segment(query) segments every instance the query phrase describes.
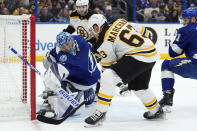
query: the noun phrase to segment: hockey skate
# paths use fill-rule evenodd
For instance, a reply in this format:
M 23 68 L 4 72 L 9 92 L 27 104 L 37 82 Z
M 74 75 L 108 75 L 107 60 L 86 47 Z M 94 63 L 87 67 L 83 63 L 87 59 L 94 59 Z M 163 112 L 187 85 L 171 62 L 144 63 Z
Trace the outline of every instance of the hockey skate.
M 154 114 L 149 111 L 144 113 L 143 117 L 144 115 L 144 118 L 149 119 L 155 120 L 158 119 L 165 119 L 166 117 L 165 113 L 162 108 L 161 105 L 159 109 L 155 114 Z
M 102 126 L 103 121 L 106 119 L 106 112 L 101 112 L 97 110 L 91 115 L 91 116 L 85 119 L 85 123 L 84 127 L 88 128 L 91 127 Z
M 165 95 L 163 97 L 159 102 L 159 103 L 163 108 L 164 112 L 167 112 L 168 113 L 172 111 L 173 100 L 173 96 L 175 91 L 173 88 L 172 90 L 168 90 L 162 94 Z
M 48 100 L 45 100 L 42 105 L 40 110 L 35 114 L 40 115 L 51 118 L 54 118 L 56 116 L 55 111 L 51 109 L 51 107 L 49 103 L 48 104 Z

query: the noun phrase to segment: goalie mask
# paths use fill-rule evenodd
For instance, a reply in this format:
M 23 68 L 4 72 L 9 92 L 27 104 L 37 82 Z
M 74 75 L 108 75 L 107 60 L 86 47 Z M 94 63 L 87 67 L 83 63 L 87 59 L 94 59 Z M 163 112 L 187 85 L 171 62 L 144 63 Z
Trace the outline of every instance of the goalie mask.
M 61 32 L 61 33 L 57 35 L 56 39 L 57 43 L 57 46 L 62 50 L 60 51 L 66 52 L 70 54 L 75 56 L 76 55 L 76 51 L 75 42 L 73 38 L 72 39 L 72 35 L 66 32 Z

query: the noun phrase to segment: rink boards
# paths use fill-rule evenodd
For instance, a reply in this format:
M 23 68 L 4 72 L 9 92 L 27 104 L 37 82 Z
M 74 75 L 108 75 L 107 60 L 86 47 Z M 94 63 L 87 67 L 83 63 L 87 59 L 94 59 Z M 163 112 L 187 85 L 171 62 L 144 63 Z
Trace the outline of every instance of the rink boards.
M 36 49 L 37 61 L 41 61 L 46 52 L 53 48 L 55 46 L 56 42 L 56 35 L 66 28 L 68 24 L 54 24 L 50 23 L 52 24 L 36 24 Z M 161 59 L 168 58 L 170 58 L 168 54 L 168 47 L 174 40 L 176 36 L 177 32 L 177 31 L 181 26 L 181 24 L 142 24 L 146 27 L 148 27 L 154 37 L 154 41 L 157 49 L 159 52 L 161 56 Z

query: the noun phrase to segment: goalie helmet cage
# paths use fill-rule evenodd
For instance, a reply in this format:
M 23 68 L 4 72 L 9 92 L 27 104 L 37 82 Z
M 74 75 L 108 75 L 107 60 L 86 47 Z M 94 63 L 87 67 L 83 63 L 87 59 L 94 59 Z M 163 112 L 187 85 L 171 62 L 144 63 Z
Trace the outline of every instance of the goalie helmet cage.
M 33 121 L 36 117 L 36 87 L 35 89 L 36 83 L 35 72 L 31 69 L 7 48 L 11 45 L 14 48 L 26 59 L 35 67 L 35 16 L 31 15 L 23 15 L 19 16 L 7 15 L 0 15 L 0 73 L 0 119 L 27 118 L 31 118 Z

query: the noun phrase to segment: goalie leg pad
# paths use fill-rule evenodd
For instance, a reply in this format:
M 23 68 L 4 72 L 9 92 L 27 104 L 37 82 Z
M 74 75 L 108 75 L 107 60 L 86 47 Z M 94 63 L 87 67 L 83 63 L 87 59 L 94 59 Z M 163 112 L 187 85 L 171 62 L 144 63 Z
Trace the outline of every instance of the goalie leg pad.
M 57 118 L 60 118 L 66 115 L 72 110 L 73 110 L 73 108 L 67 100 L 66 102 L 64 98 L 63 100 L 60 96 L 49 96 L 48 99 L 48 101 L 51 106 L 51 110 L 54 110 L 55 114 L 56 114 Z M 68 95 L 70 95 L 74 98 L 79 102 L 83 101 L 84 100 L 83 97 L 83 92 L 76 92 L 74 93 Z M 74 114 L 77 115 L 81 114 L 82 110 L 84 110 L 84 108 L 80 108 L 80 110 L 76 110 L 78 111 Z

